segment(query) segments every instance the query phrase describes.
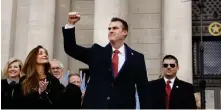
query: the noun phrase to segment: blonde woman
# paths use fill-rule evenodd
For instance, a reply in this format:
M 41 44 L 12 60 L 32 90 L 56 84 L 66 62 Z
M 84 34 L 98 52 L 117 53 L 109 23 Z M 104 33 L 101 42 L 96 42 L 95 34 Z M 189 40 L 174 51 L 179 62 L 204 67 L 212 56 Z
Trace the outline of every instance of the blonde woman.
M 7 63 L 3 71 L 3 79 L 1 81 L 1 89 L 2 105 L 2 109 L 14 109 L 19 108 L 18 105 L 19 107 L 18 101 L 19 103 L 20 89 L 19 82 L 21 74 L 22 66 L 23 66 L 22 62 L 18 59 L 14 58 L 11 58 Z

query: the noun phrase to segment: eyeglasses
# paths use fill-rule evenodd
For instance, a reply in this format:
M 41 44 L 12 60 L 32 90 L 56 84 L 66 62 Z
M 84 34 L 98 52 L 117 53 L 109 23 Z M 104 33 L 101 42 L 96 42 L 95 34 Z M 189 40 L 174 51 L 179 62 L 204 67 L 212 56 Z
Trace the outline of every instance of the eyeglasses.
M 174 68 L 175 66 L 175 64 L 164 64 L 163 65 L 164 68 L 168 68 L 169 65 L 170 65 L 171 68 Z

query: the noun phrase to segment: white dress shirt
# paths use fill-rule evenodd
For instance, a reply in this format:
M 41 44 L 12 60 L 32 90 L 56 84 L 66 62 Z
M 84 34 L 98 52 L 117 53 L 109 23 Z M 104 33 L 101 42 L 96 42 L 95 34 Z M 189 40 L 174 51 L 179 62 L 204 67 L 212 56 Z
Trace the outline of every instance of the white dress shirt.
M 123 65 L 125 61 L 125 46 L 123 45 L 118 49 L 116 49 L 112 47 L 113 52 L 112 53 L 112 57 L 113 59 L 114 52 L 115 50 L 119 50 L 118 59 L 119 57 L 118 62 L 118 72 L 119 72 Z
M 173 88 L 174 82 L 176 77 L 175 77 L 169 80 L 172 82 L 170 84 L 171 90 Z M 166 83 L 168 83 L 166 82 L 170 79 L 168 79 L 164 77 L 165 84 Z

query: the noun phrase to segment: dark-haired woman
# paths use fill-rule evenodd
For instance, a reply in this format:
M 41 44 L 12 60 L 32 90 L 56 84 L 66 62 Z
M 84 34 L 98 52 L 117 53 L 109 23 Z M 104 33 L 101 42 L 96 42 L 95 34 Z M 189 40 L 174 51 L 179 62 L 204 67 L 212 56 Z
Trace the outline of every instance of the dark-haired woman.
M 21 78 L 22 98 L 22 104 L 21 108 L 36 109 L 41 109 L 41 108 L 45 109 L 49 109 L 56 108 L 58 100 L 59 100 L 61 95 L 60 84 L 59 80 L 54 77 L 51 73 L 47 50 L 41 46 L 37 46 L 37 47 L 30 51 L 25 61 L 23 70 L 22 71 L 25 75 Z

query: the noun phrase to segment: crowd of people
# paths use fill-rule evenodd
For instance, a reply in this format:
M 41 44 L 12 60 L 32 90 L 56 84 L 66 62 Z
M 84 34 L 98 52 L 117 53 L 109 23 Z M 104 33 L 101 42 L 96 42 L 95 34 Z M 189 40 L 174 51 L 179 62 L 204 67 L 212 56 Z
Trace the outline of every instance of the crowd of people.
M 71 12 L 68 16 L 68 23 L 62 28 L 64 39 L 64 49 L 67 54 L 73 58 L 89 65 L 89 74 L 90 79 L 87 85 L 86 91 L 81 89 L 82 85 L 82 76 L 78 73 L 73 73 L 65 74 L 64 68 L 61 61 L 54 59 L 49 61 L 47 50 L 40 45 L 31 50 L 27 56 L 23 64 L 21 60 L 13 58 L 8 61 L 2 73 L 3 74 L 1 94 L 2 98 L 2 109 L 14 109 L 18 108 L 41 109 L 53 108 L 72 109 L 135 109 L 139 100 L 139 109 L 196 109 L 197 107 L 196 100 L 194 94 L 194 89 L 193 85 L 179 79 L 176 75 L 179 68 L 178 59 L 172 55 L 166 55 L 162 61 L 162 68 L 163 74 L 158 80 L 148 81 L 147 73 L 145 64 L 144 55 L 130 48 L 124 41 L 126 39 L 128 32 L 128 23 L 122 19 L 116 17 L 112 18 L 108 28 L 108 38 L 110 42 L 107 46 L 103 47 L 97 44 L 93 44 L 91 48 L 87 48 L 77 45 L 75 37 L 75 25 L 80 19 L 80 14 L 76 12 Z
M 47 50 L 41 46 L 37 46 L 37 47 L 30 51 L 23 65 L 23 63 L 18 59 L 13 58 L 8 61 L 4 69 L 2 78 L 2 89 L 1 93 L 2 99 L 2 108 L 8 108 L 12 109 L 19 108 L 58 108 L 81 108 L 82 92 L 78 86 L 81 82 L 80 78 L 73 79 L 74 74 L 70 74 L 68 79 L 64 80 L 64 74 L 62 64 L 58 60 L 53 60 L 49 62 Z M 77 80 L 78 84 L 76 82 Z

